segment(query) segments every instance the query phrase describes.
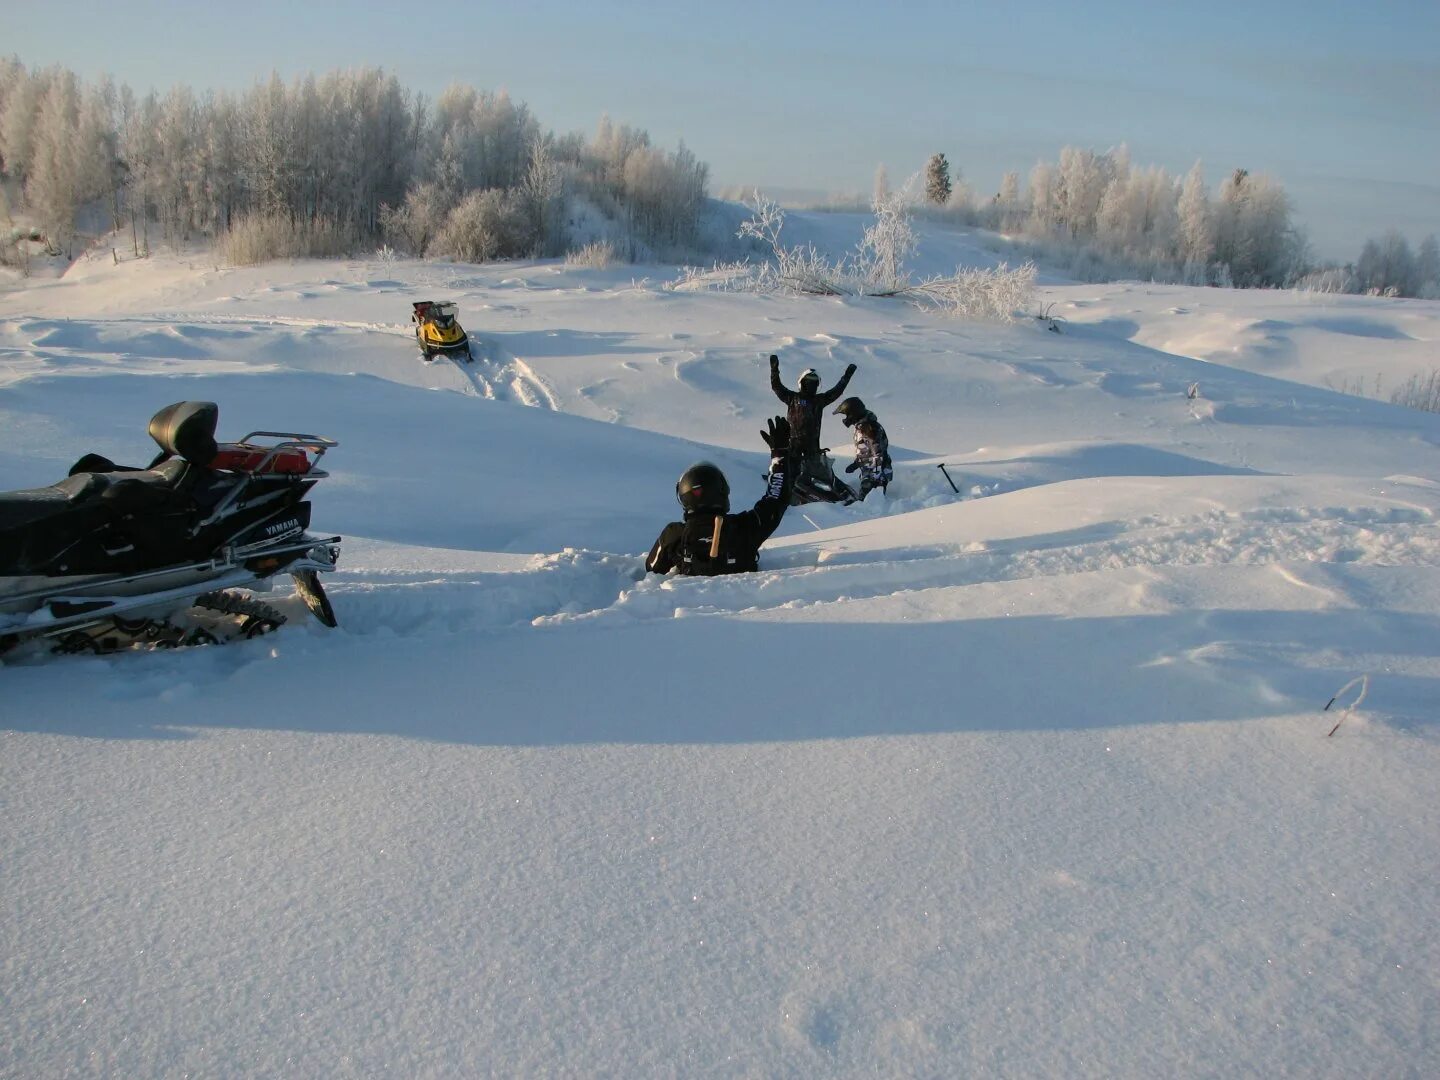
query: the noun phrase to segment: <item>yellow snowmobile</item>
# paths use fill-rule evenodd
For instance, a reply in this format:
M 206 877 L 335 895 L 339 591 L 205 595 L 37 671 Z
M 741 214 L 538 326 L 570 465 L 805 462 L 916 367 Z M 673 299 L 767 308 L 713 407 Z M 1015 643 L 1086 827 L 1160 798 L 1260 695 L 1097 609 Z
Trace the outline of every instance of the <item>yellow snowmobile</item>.
M 428 362 L 438 355 L 448 355 L 467 361 L 472 359 L 468 337 L 456 319 L 457 305 L 451 302 L 418 301 L 413 303 L 413 320 L 416 325 L 415 333 L 423 358 Z

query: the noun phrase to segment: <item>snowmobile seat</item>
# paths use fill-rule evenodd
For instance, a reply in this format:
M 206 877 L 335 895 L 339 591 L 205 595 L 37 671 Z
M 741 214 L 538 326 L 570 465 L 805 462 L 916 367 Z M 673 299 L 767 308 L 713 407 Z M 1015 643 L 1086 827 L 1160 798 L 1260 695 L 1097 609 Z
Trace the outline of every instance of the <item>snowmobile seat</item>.
M 77 515 L 90 519 L 92 509 L 102 508 L 106 516 L 153 508 L 175 502 L 174 488 L 184 469 L 182 462 L 179 469 L 162 467 L 154 470 L 128 470 L 119 473 L 93 472 L 76 473 L 49 487 L 0 493 L 0 530 L 19 528 Z
M 149 433 L 161 450 L 161 456 L 151 467 L 175 455 L 194 464 L 205 466 L 215 458 L 218 448 L 214 437 L 218 419 L 218 406 L 212 402 L 181 401 L 166 407 L 155 414 L 149 425 Z
M 72 476 L 56 484 L 46 487 L 0 493 L 0 530 L 17 528 L 60 515 L 80 505 L 90 503 L 99 497 L 109 483 L 103 474 L 84 473 Z
M 110 526 L 133 515 L 144 517 L 156 514 L 167 519 L 178 513 L 188 519 L 198 505 L 186 480 L 197 471 L 184 461 L 174 460 L 152 470 L 77 473 L 50 487 L 0 493 L 0 575 L 42 573 L 55 556 L 104 533 Z

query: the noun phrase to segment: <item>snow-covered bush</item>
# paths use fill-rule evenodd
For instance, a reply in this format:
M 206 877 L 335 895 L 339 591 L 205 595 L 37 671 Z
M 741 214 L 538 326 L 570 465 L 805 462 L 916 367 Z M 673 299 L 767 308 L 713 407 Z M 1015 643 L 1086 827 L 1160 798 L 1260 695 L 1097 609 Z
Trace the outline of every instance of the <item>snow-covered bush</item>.
M 455 204 L 455 197 L 444 185 L 434 182 L 424 182 L 407 191 L 403 204 L 397 207 L 382 206 L 380 212 L 382 235 L 387 242 L 413 255 L 423 256 L 433 239 L 441 230 Z
M 904 295 L 957 317 L 1012 321 L 1016 313 L 1030 304 L 1034 294 L 1036 266 L 1028 262 L 1012 270 L 1004 262 L 992 269 L 960 268 L 953 275 L 931 278 L 907 289 Z
M 496 259 L 520 257 L 529 253 L 535 238 L 535 228 L 522 194 L 516 189 L 491 188 L 470 193 L 450 213 L 444 226 L 429 247 L 430 253 L 468 262 L 484 262 Z
M 1017 311 L 1028 305 L 1033 294 L 1036 267 L 1028 263 L 1012 271 L 1004 264 L 994 269 L 958 269 L 954 275 L 939 276 L 916 283 L 910 277 L 904 261 L 915 250 L 916 238 L 910 223 L 906 189 L 892 193 L 888 188 L 877 192 L 872 207 L 876 216 L 853 253 L 834 261 L 811 245 L 787 247 L 781 238 L 785 214 L 778 204 L 755 193 L 751 206 L 752 216 L 740 225 L 739 236 L 756 240 L 770 249 L 770 259 L 757 263 L 749 260 L 715 265 L 709 268 L 686 267 L 669 288 L 681 291 L 720 290 L 838 296 L 894 297 L 960 317 L 1013 320 Z

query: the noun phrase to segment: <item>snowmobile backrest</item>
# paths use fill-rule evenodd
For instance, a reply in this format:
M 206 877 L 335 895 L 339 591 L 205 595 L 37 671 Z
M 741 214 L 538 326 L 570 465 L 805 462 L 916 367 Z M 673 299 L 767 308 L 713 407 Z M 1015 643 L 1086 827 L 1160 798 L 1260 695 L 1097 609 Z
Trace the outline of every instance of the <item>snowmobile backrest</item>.
M 214 435 L 218 421 L 218 407 L 215 403 L 182 401 L 166 407 L 155 414 L 149 425 L 149 433 L 165 456 L 178 456 L 191 463 L 206 466 L 216 457 L 217 447 Z

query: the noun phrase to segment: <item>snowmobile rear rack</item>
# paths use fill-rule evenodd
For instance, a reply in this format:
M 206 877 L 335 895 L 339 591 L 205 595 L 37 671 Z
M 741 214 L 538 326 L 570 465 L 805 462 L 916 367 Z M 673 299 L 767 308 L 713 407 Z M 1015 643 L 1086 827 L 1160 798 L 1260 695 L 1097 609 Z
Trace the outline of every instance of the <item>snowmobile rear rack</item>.
M 261 453 L 260 461 L 245 470 L 254 481 L 276 480 L 291 482 L 299 475 L 308 481 L 326 478 L 329 474 L 315 466 L 327 450 L 338 446 L 338 441 L 326 437 L 290 432 L 252 431 L 236 444 L 226 444 Z M 268 470 L 283 452 L 292 450 L 308 451 L 315 455 L 310 468 L 301 475 L 290 471 Z M 239 485 L 230 490 L 208 517 L 196 524 L 191 530 L 192 536 L 221 518 L 240 497 L 246 485 Z M 271 446 L 256 446 L 250 441 L 258 437 L 284 440 Z

